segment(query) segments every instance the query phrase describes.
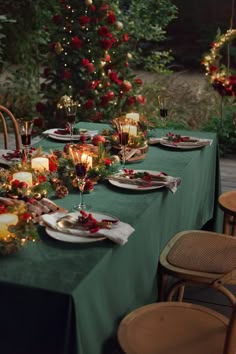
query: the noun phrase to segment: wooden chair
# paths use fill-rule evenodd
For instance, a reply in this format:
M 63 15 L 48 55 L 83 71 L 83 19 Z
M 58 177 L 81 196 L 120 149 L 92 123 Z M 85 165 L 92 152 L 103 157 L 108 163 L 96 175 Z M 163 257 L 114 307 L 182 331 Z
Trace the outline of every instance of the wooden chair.
M 235 306 L 230 320 L 226 317 L 219 313 L 202 306 L 181 302 L 163 302 L 144 306 L 135 310 L 122 319 L 118 329 L 118 340 L 123 351 L 127 354 L 172 354 L 176 353 L 185 354 L 236 354 L 236 310 Z
M 218 200 L 220 206 L 224 213 L 223 231 L 224 233 L 232 236 L 236 236 L 236 190 L 232 190 L 221 194 Z
M 4 143 L 4 148 L 7 149 L 9 148 L 9 129 L 8 120 L 11 121 L 14 134 L 15 138 L 15 146 L 16 150 L 19 150 L 21 146 L 20 140 L 20 136 L 19 131 L 18 124 L 16 119 L 9 109 L 1 105 L 0 106 L 0 120 L 2 124 L 3 129 Z
M 221 292 L 226 295 L 232 304 L 236 304 L 236 299 L 234 295 L 225 285 L 236 284 L 236 238 L 227 235 L 206 231 L 191 230 L 181 232 L 175 235 L 168 243 L 163 250 L 160 256 L 160 266 L 158 270 L 159 279 L 159 299 L 164 301 L 166 290 L 167 281 L 169 275 L 176 277 L 177 279 L 167 292 L 167 301 L 171 301 L 174 295 L 178 290 L 178 301 L 183 301 L 184 285 L 196 284 L 211 287 Z

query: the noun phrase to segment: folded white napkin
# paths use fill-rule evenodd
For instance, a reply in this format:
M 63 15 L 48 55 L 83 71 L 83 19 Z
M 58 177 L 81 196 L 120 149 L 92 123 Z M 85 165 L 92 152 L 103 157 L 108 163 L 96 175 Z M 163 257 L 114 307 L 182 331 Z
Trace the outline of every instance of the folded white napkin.
M 126 223 L 120 221 L 116 224 L 113 224 L 111 229 L 101 229 L 97 232 L 92 234 L 81 226 L 81 230 L 76 228 L 77 229 L 67 229 L 63 232 L 61 228 L 59 228 L 57 224 L 57 220 L 67 215 L 67 213 L 59 212 L 51 214 L 46 214 L 42 215 L 42 221 L 44 225 L 49 227 L 60 232 L 67 233 L 71 235 L 77 236 L 90 237 L 96 237 L 94 236 L 100 237 L 104 236 L 116 243 L 120 245 L 124 244 L 128 241 L 128 237 L 135 231 L 133 227 Z

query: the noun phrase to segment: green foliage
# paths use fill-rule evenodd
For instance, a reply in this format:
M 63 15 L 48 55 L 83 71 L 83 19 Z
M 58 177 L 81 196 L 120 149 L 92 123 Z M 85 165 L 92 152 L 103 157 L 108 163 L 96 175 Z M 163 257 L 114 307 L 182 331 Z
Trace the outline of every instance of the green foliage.
M 166 29 L 168 25 L 177 15 L 177 8 L 170 0 L 151 0 L 147 1 L 139 0 L 132 0 L 128 2 L 125 0 L 116 0 L 121 10 L 120 15 L 121 20 L 124 24 L 125 29 L 130 37 L 130 47 L 129 49 L 133 57 L 132 63 L 133 67 L 140 67 L 150 71 L 162 72 L 166 70 L 166 65 L 170 63 L 172 59 L 169 51 L 164 50 L 160 47 L 160 43 L 166 39 Z
M 42 114 L 48 120 L 52 117 L 61 98 L 66 95 L 71 97 L 78 102 L 78 115 L 82 120 L 109 121 L 125 112 L 138 106 L 140 97 L 137 98 L 140 84 L 134 79 L 134 75 L 128 64 L 129 42 L 127 34 L 117 21 L 117 15 L 111 5 L 101 0 L 94 0 L 92 6 L 86 2 L 79 3 L 75 0 L 71 0 L 61 4 L 60 12 L 55 14 L 52 19 L 55 28 L 51 31 L 51 38 L 44 75 L 45 80 L 42 86 L 45 98 L 44 107 Z M 60 116 L 56 115 L 57 124 Z M 51 124 L 55 123 L 50 119 Z
M 202 126 L 202 130 L 207 131 L 211 131 L 217 133 L 219 142 L 220 150 L 221 154 L 231 153 L 236 151 L 236 103 L 234 99 L 228 99 L 227 102 L 223 108 L 222 116 L 215 116 L 210 119 Z

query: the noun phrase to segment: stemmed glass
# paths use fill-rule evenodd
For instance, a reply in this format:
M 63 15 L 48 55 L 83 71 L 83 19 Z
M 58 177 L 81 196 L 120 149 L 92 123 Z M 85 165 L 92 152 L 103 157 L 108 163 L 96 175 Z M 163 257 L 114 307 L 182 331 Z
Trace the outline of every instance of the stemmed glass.
M 24 147 L 23 152 L 27 159 L 29 151 L 29 150 L 31 143 L 32 127 L 33 129 L 34 122 L 33 120 L 29 121 L 21 119 L 19 119 L 18 121 L 17 119 L 19 130 L 19 132 L 21 136 L 21 140 L 22 144 Z
M 161 120 L 163 131 L 162 130 L 162 134 L 163 136 L 165 132 L 164 129 L 166 127 L 168 114 L 167 103 L 167 98 L 164 96 L 158 96 L 158 103 L 159 109 Z
M 73 207 L 73 210 L 82 210 L 86 209 L 86 204 L 85 206 L 83 198 L 84 196 L 84 187 L 85 189 L 87 175 L 88 167 L 86 163 L 79 162 L 75 164 L 75 169 L 76 177 L 80 194 L 80 199 L 79 204 Z
M 65 108 L 66 118 L 69 125 L 70 131 L 70 138 L 72 144 L 73 142 L 73 134 L 74 126 L 76 122 L 77 104 L 77 102 L 71 101 L 72 102 L 65 106 Z
M 127 132 L 123 132 L 122 129 L 119 133 L 119 140 L 120 144 L 122 147 L 122 169 L 126 168 L 125 167 L 126 159 L 126 148 L 128 144 L 129 138 L 129 133 Z

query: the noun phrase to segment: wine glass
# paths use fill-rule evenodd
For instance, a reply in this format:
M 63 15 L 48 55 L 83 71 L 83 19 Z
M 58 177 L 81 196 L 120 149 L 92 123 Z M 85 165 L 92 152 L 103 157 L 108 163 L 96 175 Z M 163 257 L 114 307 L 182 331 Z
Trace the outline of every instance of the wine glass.
M 72 101 L 72 102 L 65 106 L 65 110 L 67 122 L 69 126 L 70 132 L 70 138 L 72 144 L 73 142 L 73 134 L 74 126 L 76 122 L 77 104 L 77 103 Z
M 21 136 L 21 142 L 24 147 L 23 152 L 27 159 L 28 156 L 29 150 L 31 143 L 32 127 L 33 129 L 34 122 L 33 120 L 27 121 L 28 120 L 19 119 L 18 121 L 17 119 L 19 130 L 19 132 Z
M 166 127 L 168 114 L 167 103 L 167 97 L 163 96 L 158 96 L 158 102 L 160 115 L 161 119 L 161 123 L 163 130 L 162 129 L 162 133 L 163 137 L 165 134 L 165 132 L 164 128 Z
M 82 162 L 79 162 L 75 164 L 75 170 L 77 182 L 80 193 L 80 199 L 79 204 L 73 207 L 73 210 L 82 210 L 86 209 L 86 204 L 85 206 L 83 198 L 84 194 L 83 195 L 86 182 L 88 168 L 87 164 Z
M 126 148 L 128 144 L 129 138 L 129 133 L 127 132 L 123 132 L 122 129 L 119 133 L 119 142 L 122 147 L 122 169 L 126 168 L 125 167 L 126 159 Z

